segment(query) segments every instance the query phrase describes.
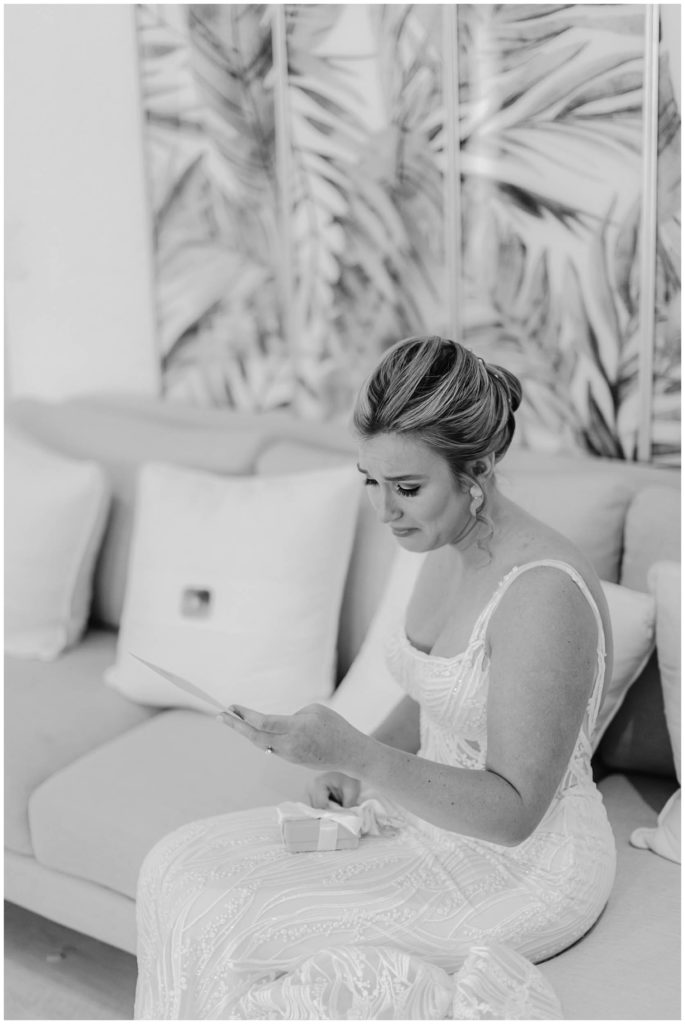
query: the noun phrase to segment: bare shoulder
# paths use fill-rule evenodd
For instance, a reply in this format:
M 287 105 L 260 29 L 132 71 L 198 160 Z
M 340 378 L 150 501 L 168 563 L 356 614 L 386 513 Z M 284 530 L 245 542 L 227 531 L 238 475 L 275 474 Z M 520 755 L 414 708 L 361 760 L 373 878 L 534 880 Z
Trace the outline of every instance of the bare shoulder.
M 599 612 L 608 655 L 611 660 L 610 634 L 608 610 L 600 583 L 597 598 L 581 567 L 567 560 L 547 555 L 543 564 L 536 564 L 537 558 L 511 581 L 493 614 L 488 631 L 491 648 L 523 661 L 533 658 L 541 665 L 546 664 L 561 671 L 565 663 L 571 672 L 584 668 L 591 674 L 595 665 L 599 636 L 596 615 L 586 593 L 564 566 L 570 566 L 586 584 Z M 558 566 L 549 561 L 563 563 Z
M 518 534 L 519 542 L 514 544 L 509 554 L 509 565 L 520 565 L 548 561 L 561 563 L 574 569 L 587 587 L 599 611 L 602 621 L 609 659 L 612 653 L 610 612 L 602 584 L 589 559 L 567 538 L 518 507 L 522 526 Z M 587 610 L 591 609 L 586 597 L 571 576 L 560 567 L 529 568 L 515 580 L 515 592 L 525 599 L 543 604 L 546 598 L 552 602 L 552 607 L 559 602 L 563 607 L 568 601 L 578 609 L 583 609 L 587 619 Z
M 560 613 L 571 614 L 587 622 L 595 622 L 594 612 L 583 590 L 576 581 L 583 574 L 574 566 L 565 560 L 552 558 L 530 560 L 529 564 L 520 567 L 523 571 L 518 572 L 509 584 L 493 615 L 493 621 L 502 622 L 528 620 L 534 617 L 543 622 L 558 617 Z M 577 572 L 576 578 L 567 570 L 566 565 Z

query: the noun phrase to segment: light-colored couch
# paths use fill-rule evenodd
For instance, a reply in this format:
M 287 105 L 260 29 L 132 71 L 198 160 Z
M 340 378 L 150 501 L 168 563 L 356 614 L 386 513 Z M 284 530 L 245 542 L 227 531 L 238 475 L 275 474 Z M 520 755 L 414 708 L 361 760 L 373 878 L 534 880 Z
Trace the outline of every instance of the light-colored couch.
M 191 819 L 301 796 L 307 772 L 258 751 L 207 716 L 191 710 L 163 710 L 133 704 L 103 682 L 103 671 L 115 661 L 116 631 L 121 617 L 137 467 L 146 460 L 167 461 L 226 474 L 301 471 L 354 455 L 354 443 L 344 425 L 303 423 L 283 414 L 254 415 L 195 409 L 143 399 L 91 396 L 56 404 L 26 399 L 8 403 L 7 422 L 44 445 L 72 457 L 95 459 L 107 470 L 114 501 L 96 569 L 91 625 L 79 644 L 52 662 L 5 658 L 5 899 L 134 953 L 135 949 L 134 897 L 138 870 L 145 854 L 161 836 Z M 680 1019 L 680 870 L 676 864 L 627 843 L 633 828 L 651 825 L 676 784 L 656 661 L 653 656 L 603 739 L 595 764 L 618 845 L 618 874 L 611 900 L 597 924 L 579 943 L 543 966 L 570 1019 Z M 596 459 L 543 455 L 515 449 L 501 465 L 501 475 L 510 482 L 535 479 L 553 507 L 571 493 L 587 551 L 602 577 L 645 592 L 647 569 L 658 559 L 680 560 L 679 472 Z M 396 545 L 362 500 L 343 600 L 338 639 L 338 678 L 342 678 L 358 651 L 385 582 Z

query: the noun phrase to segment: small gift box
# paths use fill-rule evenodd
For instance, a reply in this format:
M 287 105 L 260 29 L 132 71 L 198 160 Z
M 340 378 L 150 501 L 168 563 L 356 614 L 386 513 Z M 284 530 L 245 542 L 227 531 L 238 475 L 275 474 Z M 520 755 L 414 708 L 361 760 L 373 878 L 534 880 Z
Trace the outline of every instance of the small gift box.
M 302 852 L 330 851 L 357 848 L 362 824 L 357 814 L 324 810 L 312 808 L 305 804 L 293 803 L 285 803 L 278 806 L 278 812 L 282 836 L 286 850 L 293 853 Z

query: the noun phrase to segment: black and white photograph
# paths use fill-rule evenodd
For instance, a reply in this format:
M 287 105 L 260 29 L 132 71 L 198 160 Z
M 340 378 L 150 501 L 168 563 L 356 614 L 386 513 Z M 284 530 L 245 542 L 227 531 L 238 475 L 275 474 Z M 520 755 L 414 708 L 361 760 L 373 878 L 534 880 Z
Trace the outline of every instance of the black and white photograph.
M 4 1020 L 681 1020 L 681 4 L 33 4 L 4 4 L 5 168 Z

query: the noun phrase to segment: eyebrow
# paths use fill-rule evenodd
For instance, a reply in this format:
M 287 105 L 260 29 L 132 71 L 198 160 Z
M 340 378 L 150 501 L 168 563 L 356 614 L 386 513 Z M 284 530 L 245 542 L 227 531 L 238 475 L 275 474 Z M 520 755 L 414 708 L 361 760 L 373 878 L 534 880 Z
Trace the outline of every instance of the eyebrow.
M 388 476 L 383 479 L 393 482 L 404 480 L 423 480 L 427 479 L 425 475 L 414 473 L 407 473 L 397 476 Z M 360 473 L 369 476 L 368 471 L 364 469 L 357 463 L 356 466 Z

